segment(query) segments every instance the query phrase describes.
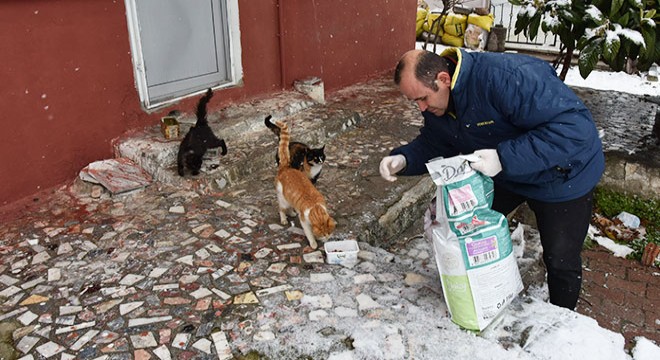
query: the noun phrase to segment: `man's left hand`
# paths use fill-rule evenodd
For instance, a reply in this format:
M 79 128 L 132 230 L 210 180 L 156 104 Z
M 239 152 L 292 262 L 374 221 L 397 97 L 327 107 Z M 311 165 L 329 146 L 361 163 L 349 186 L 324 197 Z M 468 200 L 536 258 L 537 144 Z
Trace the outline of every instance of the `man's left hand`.
M 496 149 L 482 149 L 474 152 L 474 155 L 477 155 L 479 159 L 476 161 L 470 164 L 473 169 L 480 172 L 485 175 L 491 177 L 495 176 L 502 171 L 502 166 Z

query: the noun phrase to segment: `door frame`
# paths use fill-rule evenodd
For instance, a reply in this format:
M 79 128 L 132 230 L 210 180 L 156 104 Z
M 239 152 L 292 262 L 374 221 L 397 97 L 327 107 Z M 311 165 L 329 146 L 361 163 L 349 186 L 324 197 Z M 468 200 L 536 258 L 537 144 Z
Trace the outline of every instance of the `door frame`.
M 154 103 L 149 101 L 148 87 L 140 38 L 136 4 L 136 0 L 125 0 L 126 12 L 130 46 L 133 65 L 135 83 L 138 93 L 141 107 L 148 113 L 150 113 L 186 98 L 204 93 L 206 89 L 193 92 L 189 94 Z M 238 8 L 238 0 L 226 0 L 227 8 L 227 12 L 229 52 L 229 71 L 230 81 L 213 87 L 213 89 L 220 89 L 232 87 L 242 84 L 243 74 L 241 56 L 239 19 Z

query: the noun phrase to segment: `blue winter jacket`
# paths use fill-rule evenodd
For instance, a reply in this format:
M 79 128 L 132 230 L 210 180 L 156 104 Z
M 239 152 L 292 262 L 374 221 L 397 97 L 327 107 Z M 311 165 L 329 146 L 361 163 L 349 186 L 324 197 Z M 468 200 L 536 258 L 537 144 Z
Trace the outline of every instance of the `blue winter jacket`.
M 451 93 L 456 111 L 439 117 L 427 111 L 422 112 L 424 123 L 419 135 L 410 143 L 393 150 L 391 154 L 403 154 L 408 164 L 398 175 L 418 175 L 426 173 L 425 163 L 432 158 L 468 154 L 480 149 L 497 149 L 503 171 L 493 178 L 496 184 L 510 191 L 539 201 L 556 202 L 571 200 L 587 194 L 598 182 L 604 170 L 604 155 L 596 127 L 589 111 L 574 93 L 558 78 L 554 69 L 546 62 L 529 56 L 499 53 L 466 52 L 462 49 L 451 48 L 444 51 L 442 55 L 454 54 L 459 58 L 451 83 Z

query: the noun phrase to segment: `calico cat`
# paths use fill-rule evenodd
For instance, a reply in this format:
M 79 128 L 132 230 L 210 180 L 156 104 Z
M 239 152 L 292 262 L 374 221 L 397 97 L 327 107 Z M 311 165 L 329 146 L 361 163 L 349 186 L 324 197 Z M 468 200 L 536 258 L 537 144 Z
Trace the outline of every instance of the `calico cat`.
M 198 175 L 202 165 L 204 153 L 209 149 L 221 147 L 221 155 L 227 154 L 227 148 L 224 140 L 217 137 L 209 126 L 207 120 L 207 105 L 213 94 L 212 90 L 209 88 L 206 93 L 199 101 L 196 112 L 197 121 L 195 125 L 191 128 L 182 141 L 179 148 L 177 159 L 178 175 L 184 176 L 186 167 L 190 170 L 193 175 Z
M 324 161 L 325 161 L 324 146 L 320 148 L 311 148 L 306 144 L 298 142 L 290 142 L 289 146 L 290 160 L 290 167 L 303 171 L 310 179 L 314 185 L 320 176 L 320 175 Z M 265 125 L 279 138 L 281 129 L 270 121 L 272 117 L 270 115 L 265 118 Z M 279 154 L 276 152 L 276 161 L 279 166 Z
M 289 149 L 290 136 L 287 125 L 279 120 L 275 122 L 280 132 L 280 136 L 278 148 L 278 153 L 280 161 L 275 183 L 277 194 L 280 219 L 282 225 L 288 225 L 287 213 L 292 214 L 294 210 L 298 215 L 302 227 L 312 249 L 317 249 L 316 237 L 323 239 L 327 238 L 335 229 L 336 223 L 330 216 L 327 210 L 325 199 L 303 172 L 291 167 L 291 159 Z

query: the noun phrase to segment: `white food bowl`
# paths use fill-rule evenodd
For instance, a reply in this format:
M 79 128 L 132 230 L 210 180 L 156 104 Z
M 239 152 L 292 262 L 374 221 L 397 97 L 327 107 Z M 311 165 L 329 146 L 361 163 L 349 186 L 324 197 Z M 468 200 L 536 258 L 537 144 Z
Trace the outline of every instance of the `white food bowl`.
M 359 250 L 357 241 L 353 240 L 344 240 L 342 241 L 329 241 L 324 244 L 324 248 L 326 253 L 327 263 L 330 264 L 349 264 L 357 262 L 357 257 Z

